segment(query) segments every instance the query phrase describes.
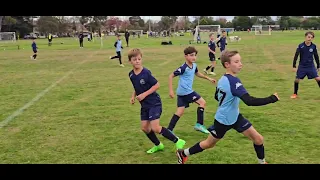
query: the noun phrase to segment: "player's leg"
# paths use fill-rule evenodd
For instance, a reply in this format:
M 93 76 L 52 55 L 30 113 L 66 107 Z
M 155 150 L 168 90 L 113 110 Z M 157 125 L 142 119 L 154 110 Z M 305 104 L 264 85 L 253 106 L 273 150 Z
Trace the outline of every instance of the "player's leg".
M 214 59 L 210 62 L 212 63 L 211 66 L 211 72 L 209 74 L 213 75 L 217 75 L 214 73 L 214 71 L 216 64 L 215 58 L 212 58 Z
M 125 38 L 126 40 L 127 47 L 129 47 L 129 38 Z
M 140 117 L 141 115 L 141 130 L 145 133 L 148 138 L 155 146 L 148 150 L 147 153 L 154 153 L 158 151 L 163 150 L 164 146 L 157 137 L 155 133 L 155 132 L 152 131 L 149 119 L 149 109 L 143 108 L 141 108 Z
M 319 76 L 315 78 L 316 81 L 320 89 L 320 77 Z
M 191 99 L 192 97 L 193 102 L 197 103 L 199 105 L 197 109 L 197 122 L 194 127 L 194 129 L 203 133 L 208 134 L 210 133 L 204 125 L 204 112 L 206 104 L 206 102 L 198 93 L 194 92 L 189 95 L 188 95 Z
M 320 77 L 318 75 L 317 69 L 315 68 L 311 69 L 313 70 L 308 71 L 307 75 L 308 79 L 315 79 L 319 87 L 320 87 Z
M 303 70 L 305 69 L 299 68 L 297 69 L 296 78 L 294 82 L 294 94 L 290 97 L 293 99 L 297 98 L 298 96 L 299 82 L 303 79 L 304 79 L 307 74 L 307 71 Z
M 208 129 L 210 132 L 210 133 L 206 139 L 202 141 L 197 143 L 190 148 L 185 149 L 181 149 L 177 150 L 176 154 L 178 158 L 178 163 L 181 164 L 185 164 L 188 158 L 188 156 L 202 152 L 203 150 L 213 148 L 219 140 L 223 138 L 227 131 L 230 130 L 231 126 L 227 126 L 222 124 L 215 120 L 213 125 Z
M 117 55 L 119 59 L 119 64 L 121 67 L 125 67 L 124 66 L 122 63 L 122 58 L 120 50 L 118 53 L 117 51 Z
M 184 96 L 177 96 L 177 109 L 173 116 L 172 117 L 167 128 L 168 129 L 172 132 L 175 127 L 178 121 L 183 114 L 187 105 L 186 104 L 184 100 Z
M 186 142 L 184 140 L 180 139 L 171 132 L 171 131 L 164 127 L 160 126 L 160 117 L 162 112 L 162 108 L 161 106 L 158 106 L 150 108 L 149 113 L 149 119 L 151 127 L 151 130 L 156 133 L 160 134 L 167 139 L 175 143 L 177 149 L 182 149 Z
M 267 164 L 265 160 L 265 156 L 263 140 L 263 136 L 257 132 L 255 128 L 253 127 L 251 123 L 240 114 L 239 114 L 237 122 L 234 124 L 233 128 L 240 133 L 252 140 L 255 151 L 258 159 L 258 163 L 261 164 Z
M 37 51 L 35 50 L 34 49 L 34 53 L 32 57 L 33 57 L 33 60 L 36 60 L 37 55 Z

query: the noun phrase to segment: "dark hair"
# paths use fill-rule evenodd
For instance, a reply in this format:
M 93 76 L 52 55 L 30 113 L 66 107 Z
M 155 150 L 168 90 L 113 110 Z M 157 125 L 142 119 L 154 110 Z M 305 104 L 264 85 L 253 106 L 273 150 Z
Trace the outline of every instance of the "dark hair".
M 239 54 L 239 52 L 235 50 L 234 51 L 230 51 L 227 50 L 223 51 L 220 58 L 221 60 L 221 62 L 224 68 L 226 68 L 225 65 L 226 62 L 230 63 L 230 58 L 236 55 L 237 54 Z
M 222 33 L 227 32 L 224 30 L 222 30 Z
M 312 35 L 314 39 L 315 35 L 314 32 L 310 31 L 309 31 L 305 33 L 305 37 L 309 35 Z
M 190 46 L 184 49 L 184 54 L 186 55 L 190 54 L 195 53 L 197 54 L 198 52 L 195 48 L 195 47 Z
M 131 61 L 131 58 L 134 57 L 138 56 L 139 54 L 142 58 L 142 53 L 140 49 L 138 48 L 133 48 L 135 49 L 130 49 L 128 53 L 128 60 Z

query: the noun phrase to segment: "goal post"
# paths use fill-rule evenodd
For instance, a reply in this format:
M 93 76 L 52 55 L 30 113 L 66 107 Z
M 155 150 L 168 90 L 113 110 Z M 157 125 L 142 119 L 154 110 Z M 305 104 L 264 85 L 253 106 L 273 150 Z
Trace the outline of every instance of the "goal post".
M 200 36 L 200 40 L 204 39 L 204 38 L 208 39 L 209 38 L 209 34 L 211 33 L 215 33 L 215 35 L 221 32 L 221 30 L 220 25 L 197 25 L 195 31 L 193 39 L 195 43 L 196 41 L 197 43 L 198 33 Z
M 271 35 L 271 32 L 272 30 L 270 25 L 257 25 L 253 26 L 253 27 L 255 31 L 255 35 Z
M 16 42 L 16 33 L 14 32 L 0 32 L 0 42 Z

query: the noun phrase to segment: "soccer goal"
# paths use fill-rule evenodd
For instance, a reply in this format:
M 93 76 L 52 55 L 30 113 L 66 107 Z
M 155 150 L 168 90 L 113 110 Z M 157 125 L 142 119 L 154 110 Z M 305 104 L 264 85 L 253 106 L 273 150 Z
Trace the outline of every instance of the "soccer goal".
M 12 42 L 16 42 L 16 36 L 15 32 L 0 32 L 0 42 L 10 43 Z
M 200 35 L 200 39 L 202 42 L 202 39 L 208 39 L 210 33 L 214 33 L 215 35 L 221 32 L 221 30 L 220 25 L 197 25 L 195 31 L 193 39 L 195 43 L 196 41 L 197 43 L 198 34 Z
M 138 36 L 139 37 L 143 35 L 143 30 L 129 30 L 130 34 L 131 32 L 132 37 Z
M 271 35 L 271 26 L 269 25 L 257 25 L 253 27 L 255 31 L 255 35 Z
M 234 33 L 234 28 L 221 28 L 221 32 L 223 30 L 230 33 Z

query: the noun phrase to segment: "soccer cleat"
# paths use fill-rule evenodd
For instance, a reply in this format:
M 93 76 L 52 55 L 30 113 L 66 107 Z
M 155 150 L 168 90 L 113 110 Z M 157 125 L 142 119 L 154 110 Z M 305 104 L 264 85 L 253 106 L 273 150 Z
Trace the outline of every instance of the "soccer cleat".
M 293 94 L 290 98 L 292 99 L 296 99 L 298 97 L 297 94 Z
M 202 125 L 198 123 L 196 123 L 196 126 L 195 124 L 194 129 L 203 133 L 208 134 L 209 134 L 209 132 L 204 125 Z
M 164 149 L 164 145 L 161 143 L 157 146 L 155 146 L 148 150 L 147 153 L 150 154 L 160 151 L 162 151 Z
M 174 144 L 176 145 L 176 149 L 183 149 L 183 148 L 186 143 L 187 142 L 181 139 L 177 139 L 179 140 Z
M 217 74 L 213 72 L 209 72 L 209 74 L 215 76 Z
M 202 71 L 206 74 L 208 74 L 207 70 L 205 69 Z
M 187 162 L 188 157 L 183 155 L 182 152 L 185 150 L 180 150 L 182 149 L 176 151 L 176 155 L 178 159 L 178 164 L 185 164 L 186 160 Z
M 113 56 L 109 56 L 109 59 L 113 58 L 111 57 Z
M 121 67 L 126 67 L 122 64 L 120 64 Z
M 258 164 L 269 164 L 264 160 L 266 159 L 258 159 Z

